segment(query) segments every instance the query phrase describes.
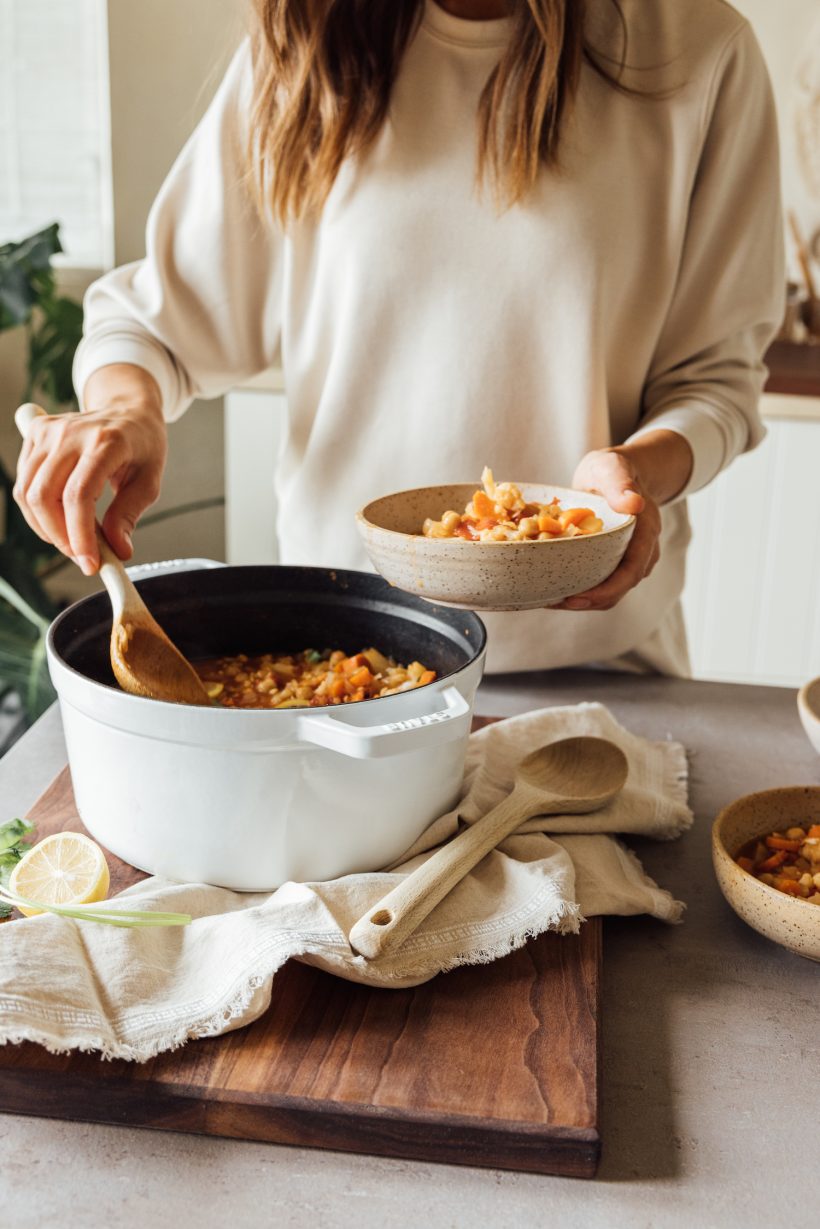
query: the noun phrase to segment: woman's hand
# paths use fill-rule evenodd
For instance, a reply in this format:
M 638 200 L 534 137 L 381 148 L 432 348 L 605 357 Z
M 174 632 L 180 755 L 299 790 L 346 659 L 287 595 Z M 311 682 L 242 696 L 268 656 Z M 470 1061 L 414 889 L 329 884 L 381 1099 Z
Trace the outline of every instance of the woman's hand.
M 96 502 L 108 482 L 115 493 L 102 525 L 107 540 L 120 559 L 129 559 L 132 553 L 131 534 L 141 514 L 158 498 L 168 448 L 159 389 L 153 377 L 144 369 L 128 364 L 116 364 L 99 369 L 89 377 L 84 392 L 85 411 L 34 420 L 20 453 L 14 495 L 29 525 L 37 535 L 74 559 L 87 576 L 96 572 L 100 563 L 94 525 Z
M 572 488 L 599 493 L 615 511 L 635 515 L 636 525 L 625 555 L 616 570 L 603 582 L 591 590 L 571 596 L 550 609 L 598 611 L 611 609 L 633 588 L 649 575 L 660 557 L 659 543 L 661 524 L 659 507 L 679 493 L 688 481 L 693 461 L 691 448 L 682 435 L 666 430 L 658 430 L 641 436 L 630 444 L 592 451 L 583 457 L 573 476 Z

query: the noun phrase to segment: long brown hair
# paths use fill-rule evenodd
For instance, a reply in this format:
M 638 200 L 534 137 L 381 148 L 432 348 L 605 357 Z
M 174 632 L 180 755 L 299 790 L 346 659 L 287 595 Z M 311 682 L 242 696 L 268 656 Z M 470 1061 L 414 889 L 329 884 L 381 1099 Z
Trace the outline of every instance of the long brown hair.
M 367 151 L 383 126 L 402 56 L 420 23 L 424 0 L 253 0 L 254 24 L 253 38 L 254 92 L 247 153 L 258 203 L 282 224 L 322 208 L 345 158 Z M 556 167 L 563 123 L 576 95 L 583 60 L 617 89 L 632 93 L 619 79 L 626 55 L 626 29 L 618 0 L 610 0 L 622 28 L 622 57 L 614 60 L 592 51 L 585 34 L 586 0 L 511 0 L 512 32 L 508 45 L 484 86 L 478 108 L 477 178 L 489 177 L 498 205 L 510 205 L 521 200 L 532 186 L 541 167 Z

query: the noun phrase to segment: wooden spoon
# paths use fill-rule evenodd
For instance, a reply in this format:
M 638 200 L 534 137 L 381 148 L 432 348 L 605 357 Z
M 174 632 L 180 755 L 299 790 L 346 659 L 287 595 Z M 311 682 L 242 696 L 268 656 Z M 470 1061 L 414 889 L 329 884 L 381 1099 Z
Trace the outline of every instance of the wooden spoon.
M 622 750 L 608 740 L 589 736 L 578 736 L 558 741 L 535 750 L 518 765 L 512 792 L 497 806 L 458 835 L 407 876 L 352 928 L 348 939 L 355 951 L 370 959 L 382 956 L 399 946 L 463 877 L 503 840 L 527 820 L 539 815 L 589 813 L 602 807 L 622 789 L 628 774 L 628 762 Z
M 123 564 L 108 544 L 99 524 L 94 522 L 101 563 L 99 574 L 108 592 L 113 607 L 113 620 L 110 644 L 111 665 L 120 688 L 131 694 L 171 702 L 199 705 L 211 705 L 211 701 L 198 675 L 154 619 L 126 572 Z M 15 423 L 24 439 L 32 422 L 46 413 L 40 406 L 29 403 L 19 407 L 15 414 Z

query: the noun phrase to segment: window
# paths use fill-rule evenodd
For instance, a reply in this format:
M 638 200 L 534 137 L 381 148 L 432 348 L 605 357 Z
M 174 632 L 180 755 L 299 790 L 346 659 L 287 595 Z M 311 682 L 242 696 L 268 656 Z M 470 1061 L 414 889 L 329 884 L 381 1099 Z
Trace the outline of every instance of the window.
M 54 221 L 59 221 L 66 263 L 94 268 L 109 264 L 111 230 L 109 196 L 105 0 L 0 0 L 0 44 L 4 66 L 0 78 L 0 243 L 17 240 Z

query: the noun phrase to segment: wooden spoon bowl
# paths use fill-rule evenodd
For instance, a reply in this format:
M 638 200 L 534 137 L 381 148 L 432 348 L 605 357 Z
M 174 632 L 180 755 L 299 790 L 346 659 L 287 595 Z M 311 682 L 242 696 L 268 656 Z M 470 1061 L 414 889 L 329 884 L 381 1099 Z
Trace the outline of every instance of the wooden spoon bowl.
M 512 792 L 497 806 L 442 847 L 406 877 L 353 926 L 348 939 L 354 950 L 371 960 L 398 948 L 459 881 L 502 841 L 527 820 L 538 815 L 588 813 L 601 808 L 623 788 L 628 774 L 628 761 L 620 748 L 606 739 L 582 735 L 553 742 L 532 752 L 518 766 Z

